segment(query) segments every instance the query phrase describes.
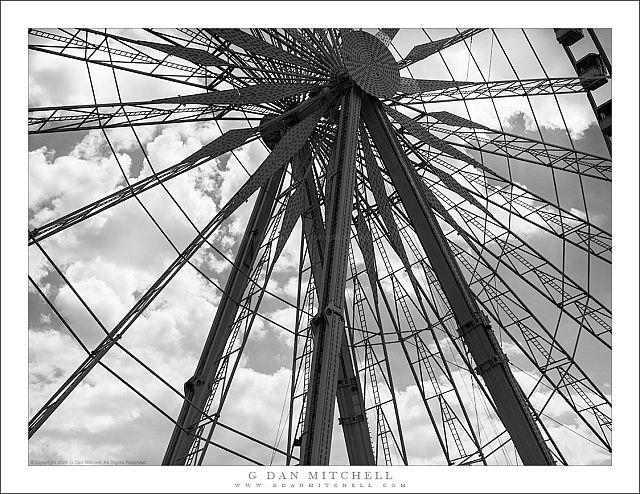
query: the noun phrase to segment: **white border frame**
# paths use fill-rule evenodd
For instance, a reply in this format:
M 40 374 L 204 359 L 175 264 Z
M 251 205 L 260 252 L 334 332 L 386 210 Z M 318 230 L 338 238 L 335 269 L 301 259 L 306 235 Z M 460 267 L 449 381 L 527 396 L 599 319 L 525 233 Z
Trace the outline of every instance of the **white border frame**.
M 395 467 L 390 470 L 396 479 L 406 484 L 405 492 L 638 492 L 638 167 L 638 2 L 361 2 L 2 2 L 1 32 L 2 42 L 2 153 L 1 158 L 2 270 L 1 362 L 2 376 L 2 492 L 88 492 L 90 487 L 102 492 L 243 492 L 233 484 L 247 481 L 251 467 L 212 467 L 182 471 L 160 467 L 36 467 L 28 468 L 26 427 L 27 417 L 27 286 L 26 211 L 27 195 L 27 131 L 22 125 L 27 104 L 27 28 L 77 25 L 97 27 L 186 26 L 201 24 L 209 16 L 212 25 L 235 27 L 262 26 L 295 27 L 387 26 L 402 27 L 549 27 L 553 24 L 613 28 L 613 63 L 617 66 L 612 91 L 616 103 L 614 116 L 613 243 L 613 391 L 616 403 L 613 413 L 613 465 L 596 467 L 495 467 L 454 470 L 444 467 Z M 338 489 L 286 489 L 292 492 L 340 491 Z M 338 467 L 312 469 L 347 471 L 358 470 Z M 358 487 L 348 489 L 355 492 L 373 492 Z M 304 12 L 314 12 L 307 20 L 301 17 Z M 416 14 L 402 17 L 400 9 Z M 260 492 L 273 492 L 279 489 L 260 488 Z

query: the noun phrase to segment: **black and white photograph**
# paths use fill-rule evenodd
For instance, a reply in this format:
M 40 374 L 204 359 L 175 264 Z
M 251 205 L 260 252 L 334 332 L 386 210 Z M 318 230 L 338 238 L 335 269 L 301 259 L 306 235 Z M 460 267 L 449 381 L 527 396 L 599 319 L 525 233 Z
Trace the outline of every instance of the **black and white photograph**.
M 21 319 L 3 321 L 3 403 L 5 376 L 20 390 L 12 440 L 25 455 L 15 461 L 43 488 L 87 492 L 126 489 L 121 470 L 129 478 L 153 478 L 154 488 L 141 481 L 128 485 L 136 492 L 165 492 L 195 488 L 184 481 L 195 471 L 202 492 L 463 492 L 513 492 L 635 490 L 638 480 L 618 474 L 615 487 L 604 480 L 638 459 L 637 19 L 627 29 L 635 80 L 629 80 L 623 28 L 592 16 L 607 2 L 566 2 L 555 20 L 553 2 L 477 2 L 489 9 L 507 8 L 500 21 L 456 14 L 457 2 L 350 2 L 343 13 L 336 2 L 197 2 L 158 2 L 165 18 L 125 17 L 127 2 L 85 3 L 71 23 L 59 11 L 54 22 L 23 14 L 25 26 L 11 48 L 23 52 L 24 84 L 16 115 L 3 111 L 3 149 L 9 124 L 21 139 L 10 164 L 3 151 L 3 238 L 6 213 L 18 217 L 16 284 L 3 283 L 3 315 L 13 310 L 5 298 L 8 286 L 21 301 Z M 6 202 L 6 167 L 18 167 L 13 187 L 25 189 L 19 199 Z M 13 368 L 4 365 L 7 332 L 18 333 Z M 552 16 L 532 26 L 527 22 L 527 8 Z M 429 4 L 439 5 L 441 18 L 430 27 Z M 613 2 L 627 14 L 639 11 L 635 2 Z M 630 86 L 614 86 L 612 63 Z M 591 486 L 581 470 L 604 477 Z M 138 12 L 154 8 L 151 2 L 133 2 Z M 617 118 L 614 138 L 612 107 L 632 121 Z M 28 247 L 24 243 L 24 211 L 28 211 Z M 505 483 L 498 487 L 489 480 L 504 473 Z M 439 478 L 433 486 L 424 485 L 431 471 Z M 3 74 L 8 39 L 3 32 Z M 357 15 L 372 4 L 376 13 Z

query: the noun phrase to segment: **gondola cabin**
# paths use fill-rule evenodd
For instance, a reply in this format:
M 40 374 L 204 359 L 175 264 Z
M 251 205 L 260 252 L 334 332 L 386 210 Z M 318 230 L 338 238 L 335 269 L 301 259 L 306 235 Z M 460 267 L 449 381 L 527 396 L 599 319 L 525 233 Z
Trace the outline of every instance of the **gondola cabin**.
M 573 29 L 563 28 L 553 28 L 558 42 L 562 45 L 568 47 L 580 40 L 584 37 L 583 29 L 571 28 Z
M 581 82 L 584 89 L 588 91 L 592 91 L 606 84 L 607 80 L 605 67 L 600 55 L 596 53 L 589 53 L 576 62 L 576 70 L 578 75 L 582 80 Z
M 611 129 L 612 125 L 611 114 L 611 109 L 612 101 L 608 100 L 597 108 L 596 113 L 601 130 L 604 135 L 611 137 Z

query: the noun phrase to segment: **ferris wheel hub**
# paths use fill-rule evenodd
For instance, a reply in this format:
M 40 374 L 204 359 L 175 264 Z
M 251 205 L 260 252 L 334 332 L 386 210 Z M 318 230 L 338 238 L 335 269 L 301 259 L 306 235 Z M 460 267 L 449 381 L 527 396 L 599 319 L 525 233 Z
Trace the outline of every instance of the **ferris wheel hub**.
M 399 67 L 390 51 L 380 39 L 364 31 L 349 31 L 342 34 L 342 44 L 340 50 L 346 68 L 353 81 L 363 90 L 374 97 L 391 97 L 398 91 L 400 83 Z

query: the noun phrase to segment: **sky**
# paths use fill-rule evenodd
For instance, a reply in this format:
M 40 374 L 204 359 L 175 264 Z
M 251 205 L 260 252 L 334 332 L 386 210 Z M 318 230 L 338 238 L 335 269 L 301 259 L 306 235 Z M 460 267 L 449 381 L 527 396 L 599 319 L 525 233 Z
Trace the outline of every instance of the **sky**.
M 41 243 L 106 328 L 112 328 L 175 257 L 175 252 L 137 202 L 130 200 Z M 173 424 L 101 368 L 96 368 L 29 443 L 30 460 L 57 460 L 74 458 L 141 459 L 150 464 L 159 464 Z M 99 131 L 29 137 L 29 228 L 41 225 L 124 186 L 125 180 L 137 181 L 152 173 L 130 128 L 107 131 L 115 155 Z M 127 348 L 177 389 L 191 376 L 221 295 L 191 268 L 184 268 L 121 340 Z M 283 449 L 287 439 L 278 439 L 290 378 L 292 339 L 280 326 L 257 318 L 220 420 Z M 578 150 L 606 155 L 595 121 L 584 95 L 558 98 L 569 132 L 569 137 L 554 98 L 532 98 L 533 111 L 522 98 L 470 102 L 469 113 L 475 122 L 538 139 L 534 113 L 546 141 L 566 146 L 570 139 Z M 414 65 L 402 75 L 428 79 L 451 79 L 473 81 L 515 79 L 515 75 L 497 46 L 500 39 L 520 79 L 544 76 L 520 30 L 498 29 L 496 39 L 488 31 L 475 37 L 470 48 L 480 68 L 476 67 L 464 44 L 444 51 L 445 63 L 436 55 Z M 267 156 L 263 145 L 257 141 L 170 181 L 166 187 L 197 228 L 203 227 L 234 194 L 248 177 L 242 166 L 252 173 Z M 33 414 L 83 360 L 84 354 L 33 289 L 29 295 L 29 411 Z M 34 53 L 29 57 L 29 107 L 91 102 L 87 68 L 80 62 Z M 585 205 L 578 180 L 559 174 L 557 192 L 552 190 L 550 171 L 513 162 L 514 181 L 583 215 L 586 209 L 595 224 L 611 232 L 611 194 L 609 185 L 587 180 L 583 184 L 588 201 Z M 394 363 L 394 385 L 411 463 L 427 464 L 444 462 L 415 385 L 397 345 L 389 351 Z M 221 134 L 217 126 L 209 123 L 188 123 L 135 129 L 155 171 L 171 166 Z M 29 273 L 90 348 L 103 338 L 99 327 L 35 247 L 29 247 Z M 547 407 L 548 424 L 571 464 L 609 464 L 611 455 L 583 439 L 585 425 L 568 415 L 563 404 L 554 398 Z M 182 400 L 115 347 L 103 360 L 171 416 L 176 417 Z M 141 195 L 142 202 L 180 251 L 190 242 L 196 232 L 163 188 L 157 187 Z M 298 223 L 267 286 L 270 291 L 295 305 L 300 232 Z M 571 76 L 572 70 L 551 31 L 534 29 L 527 32 L 550 77 Z M 141 82 L 139 75 L 117 74 L 122 99 L 150 99 L 195 91 L 170 84 Z M 572 253 L 565 268 L 577 277 L 589 271 L 595 279 L 589 281 L 593 293 L 611 307 L 611 271 L 606 264 L 594 260 L 588 269 L 585 258 Z M 233 258 L 252 208 L 252 197 L 214 235 L 213 240 L 226 256 Z M 588 341 L 580 346 L 591 376 L 610 394 L 610 356 Z M 281 462 L 283 458 L 224 430 L 216 430 L 216 439 L 264 462 Z M 216 283 L 223 286 L 229 271 L 229 263 L 209 250 L 196 254 L 196 261 Z M 260 313 L 288 328 L 295 327 L 295 309 L 266 295 Z M 109 69 L 90 67 L 98 103 L 118 98 Z M 524 371 L 513 369 L 525 392 L 531 390 L 536 376 L 514 344 L 506 342 L 505 351 Z M 412 46 L 429 40 L 422 30 L 403 29 L 394 40 L 396 60 L 407 54 Z M 518 233 L 535 248 L 555 250 L 539 229 L 523 227 Z M 454 379 L 464 391 L 462 400 L 469 407 L 478 392 L 467 375 L 457 372 Z M 332 463 L 346 464 L 346 450 L 335 419 Z M 520 286 L 527 302 L 553 327 L 554 314 L 543 313 L 544 302 Z M 436 103 L 428 111 L 448 111 L 468 118 L 463 104 Z M 206 462 L 212 464 L 234 463 L 240 460 L 218 450 L 211 450 Z M 426 30 L 434 40 L 455 34 L 454 29 Z M 534 404 L 545 402 L 549 392 L 539 388 L 531 397 Z M 486 420 L 487 427 L 499 427 L 491 413 L 480 411 L 478 417 Z M 505 163 L 485 154 L 486 165 L 497 170 Z M 594 95 L 599 103 L 611 97 L 608 85 Z M 590 49 L 587 39 L 575 46 L 577 58 Z M 610 49 L 610 32 L 598 29 L 605 49 Z M 559 329 L 571 333 L 572 327 L 564 318 Z M 364 266 L 358 250 L 354 249 L 357 266 Z M 448 384 L 443 375 L 437 376 L 443 387 Z

